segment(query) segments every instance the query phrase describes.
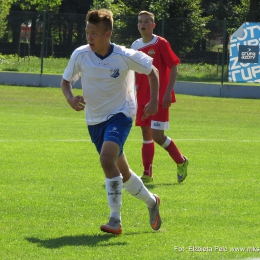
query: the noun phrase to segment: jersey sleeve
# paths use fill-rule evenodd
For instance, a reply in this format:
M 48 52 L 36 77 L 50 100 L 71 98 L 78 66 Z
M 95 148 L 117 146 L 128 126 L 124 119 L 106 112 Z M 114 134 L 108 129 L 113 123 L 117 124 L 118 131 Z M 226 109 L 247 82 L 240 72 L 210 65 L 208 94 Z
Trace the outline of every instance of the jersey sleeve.
M 137 46 L 138 41 L 137 40 L 133 42 L 131 46 L 131 49 L 137 50 L 138 49 Z
M 165 62 L 167 66 L 167 67 L 172 68 L 170 67 L 175 66 L 179 65 L 180 61 L 180 60 L 174 52 L 171 47 L 169 42 L 167 40 L 163 39 L 163 41 L 161 38 L 161 47 L 160 45 L 161 51 L 161 55 L 164 57 L 162 57 Z
M 75 50 L 72 54 L 67 66 L 64 72 L 62 77 L 67 81 L 72 82 L 76 82 L 80 77 L 80 67 L 78 63 L 79 57 L 79 53 L 76 51 Z
M 132 70 L 140 74 L 144 74 L 148 75 L 151 73 L 153 64 L 152 65 L 153 60 L 151 57 L 140 51 L 135 51 L 133 50 L 131 55 L 129 57 L 129 66 L 130 70 Z

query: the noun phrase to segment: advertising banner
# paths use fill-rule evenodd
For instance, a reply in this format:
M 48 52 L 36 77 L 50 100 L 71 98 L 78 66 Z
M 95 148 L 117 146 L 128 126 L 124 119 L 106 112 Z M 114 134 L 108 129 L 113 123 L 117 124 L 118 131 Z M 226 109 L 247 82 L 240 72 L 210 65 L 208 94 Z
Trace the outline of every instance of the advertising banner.
M 259 55 L 260 33 L 260 23 L 246 22 L 240 26 L 238 30 L 231 36 L 230 43 L 229 66 L 229 72 L 228 74 L 229 78 L 229 82 L 260 82 L 260 64 Z

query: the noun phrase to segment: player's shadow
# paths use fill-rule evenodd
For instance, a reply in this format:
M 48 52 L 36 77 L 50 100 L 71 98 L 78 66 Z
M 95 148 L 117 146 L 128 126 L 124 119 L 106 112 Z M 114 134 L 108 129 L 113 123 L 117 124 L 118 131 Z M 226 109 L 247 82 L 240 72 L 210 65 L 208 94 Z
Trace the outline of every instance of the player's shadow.
M 182 183 L 160 183 L 150 184 L 148 183 L 144 185 L 149 189 L 150 190 L 151 190 L 159 186 L 179 186 L 184 184 Z
M 91 246 L 89 247 L 98 246 L 105 246 L 122 245 L 126 245 L 126 242 L 112 241 L 108 243 L 103 244 L 102 242 L 106 242 L 113 238 L 118 237 L 110 234 L 100 234 L 96 235 L 86 235 L 68 236 L 64 236 L 56 238 L 45 239 L 41 239 L 34 237 L 26 237 L 25 239 L 29 242 L 35 244 L 37 244 L 37 246 L 52 249 L 58 248 L 66 246 Z

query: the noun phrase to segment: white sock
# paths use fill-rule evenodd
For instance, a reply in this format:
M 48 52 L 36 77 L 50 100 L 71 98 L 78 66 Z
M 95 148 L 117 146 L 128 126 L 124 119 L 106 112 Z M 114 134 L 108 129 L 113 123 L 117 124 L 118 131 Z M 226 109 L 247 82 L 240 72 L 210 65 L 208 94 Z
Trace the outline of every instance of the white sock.
M 167 148 L 170 144 L 172 140 L 168 137 L 167 136 L 165 143 L 161 145 L 163 148 Z
M 108 202 L 110 209 L 110 217 L 113 217 L 117 219 L 121 220 L 121 215 L 122 197 L 122 189 L 123 185 L 122 181 L 122 177 L 121 175 L 110 179 L 106 178 L 106 187 Z
M 154 206 L 156 202 L 156 200 L 152 193 L 147 189 L 139 177 L 131 170 L 130 169 L 131 175 L 131 176 L 128 181 L 124 182 L 123 185 L 126 191 L 127 191 L 132 195 L 138 199 L 139 199 L 145 202 L 148 208 L 149 207 L 150 208 Z

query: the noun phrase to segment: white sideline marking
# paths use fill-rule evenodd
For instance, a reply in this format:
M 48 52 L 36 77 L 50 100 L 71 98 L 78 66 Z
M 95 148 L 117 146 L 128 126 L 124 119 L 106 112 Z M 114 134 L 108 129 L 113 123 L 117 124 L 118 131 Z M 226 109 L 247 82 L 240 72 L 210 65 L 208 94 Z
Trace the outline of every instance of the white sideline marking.
M 174 139 L 175 142 L 175 140 L 178 141 L 212 141 L 216 142 L 214 141 L 219 142 L 260 142 L 260 140 L 256 140 L 255 138 L 255 140 L 243 139 L 242 140 L 236 139 L 209 139 L 211 138 L 207 139 L 201 138 L 203 139 Z
M 0 142 L 91 142 L 91 139 L 41 139 L 20 139 L 22 140 L 16 139 L 11 140 L 5 139 L 0 140 Z M 241 139 L 243 140 L 235 139 L 207 139 L 203 138 L 199 139 L 193 138 L 195 139 L 189 138 L 191 139 L 172 139 L 175 141 L 184 141 L 184 142 L 188 141 L 195 142 L 193 141 L 206 142 L 260 142 L 260 140 L 253 140 Z M 142 139 L 133 139 L 129 138 L 128 137 L 127 142 L 131 141 L 132 142 L 142 142 Z
M 88 142 L 92 140 L 89 139 L 41 139 L 43 140 L 37 139 L 22 139 L 20 140 L 0 140 L 0 142 Z

